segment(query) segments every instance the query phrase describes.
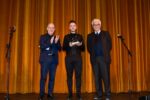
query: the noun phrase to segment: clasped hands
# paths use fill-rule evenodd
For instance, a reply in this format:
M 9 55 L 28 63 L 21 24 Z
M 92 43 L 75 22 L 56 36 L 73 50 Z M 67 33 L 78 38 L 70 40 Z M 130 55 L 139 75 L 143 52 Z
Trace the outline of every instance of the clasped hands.
M 69 46 L 71 47 L 76 46 L 81 46 L 82 44 L 82 42 L 77 41 L 75 42 L 69 42 Z

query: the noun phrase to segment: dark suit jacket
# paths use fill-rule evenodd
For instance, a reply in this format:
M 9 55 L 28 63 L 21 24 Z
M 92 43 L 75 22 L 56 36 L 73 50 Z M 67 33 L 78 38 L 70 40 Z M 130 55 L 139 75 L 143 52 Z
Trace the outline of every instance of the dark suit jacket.
M 100 33 L 101 34 L 102 44 L 104 56 L 106 63 L 111 63 L 110 50 L 111 52 L 112 45 L 111 38 L 109 34 L 109 32 L 105 31 L 102 30 Z M 87 40 L 87 47 L 88 51 L 90 54 L 90 58 L 92 63 L 95 58 L 95 52 L 93 48 L 94 48 L 95 40 L 95 33 L 93 32 L 89 34 L 88 33 Z
M 43 35 L 40 37 L 40 63 L 44 62 L 48 62 L 51 61 L 56 64 L 58 64 L 58 51 L 62 49 L 61 48 L 60 41 L 59 41 L 56 43 L 53 42 L 51 45 L 50 40 L 52 36 L 51 37 L 48 33 Z M 53 55 L 50 55 L 51 54 Z

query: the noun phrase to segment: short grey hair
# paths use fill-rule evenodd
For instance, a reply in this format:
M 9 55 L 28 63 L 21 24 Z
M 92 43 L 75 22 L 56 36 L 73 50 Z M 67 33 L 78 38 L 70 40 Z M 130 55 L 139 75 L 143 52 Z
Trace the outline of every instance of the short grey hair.
M 101 20 L 97 18 L 94 18 L 91 23 L 92 27 L 94 24 L 94 22 L 99 22 L 97 23 L 101 24 Z

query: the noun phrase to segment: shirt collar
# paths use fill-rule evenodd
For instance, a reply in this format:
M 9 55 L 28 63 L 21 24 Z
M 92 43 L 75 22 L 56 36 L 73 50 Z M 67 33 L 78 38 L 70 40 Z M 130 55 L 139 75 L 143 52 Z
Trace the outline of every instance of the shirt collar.
M 53 35 L 55 34 L 51 35 L 47 33 L 48 37 L 50 37 L 55 36 Z
M 101 30 L 97 31 L 95 31 L 95 34 L 100 34 Z

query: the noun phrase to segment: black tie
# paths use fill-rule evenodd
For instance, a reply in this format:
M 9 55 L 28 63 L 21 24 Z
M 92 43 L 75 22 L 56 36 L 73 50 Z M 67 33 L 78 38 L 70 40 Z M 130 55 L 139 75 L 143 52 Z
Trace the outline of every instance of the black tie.
M 100 33 L 96 32 L 96 36 L 100 35 L 98 34 Z

